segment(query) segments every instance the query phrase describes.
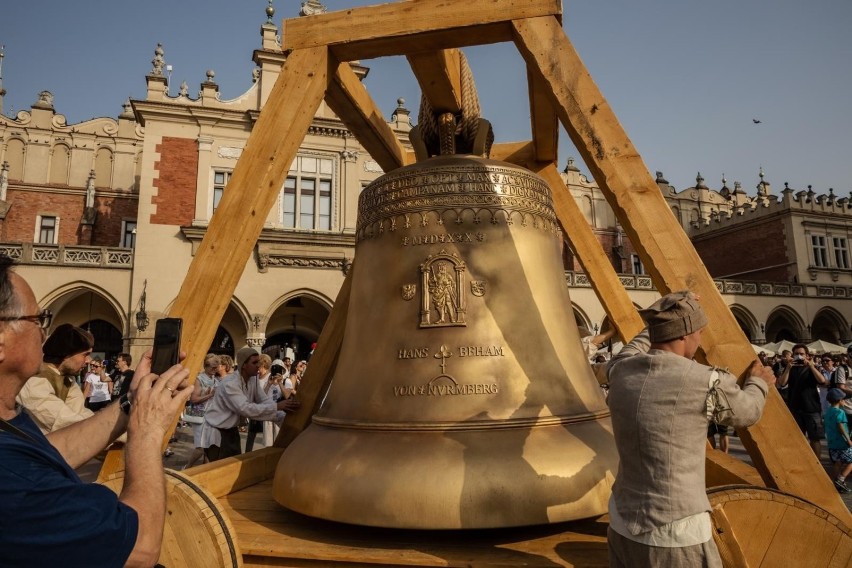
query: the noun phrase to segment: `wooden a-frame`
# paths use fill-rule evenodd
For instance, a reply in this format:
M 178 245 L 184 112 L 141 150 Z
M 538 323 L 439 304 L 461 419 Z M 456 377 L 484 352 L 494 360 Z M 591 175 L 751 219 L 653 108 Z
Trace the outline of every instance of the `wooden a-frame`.
M 184 318 L 184 345 L 189 369 L 199 368 L 295 155 L 323 98 L 385 171 L 411 163 L 414 157 L 399 141 L 350 67 L 348 61 L 390 55 L 406 55 L 423 91 L 435 110 L 455 112 L 461 107 L 458 47 L 513 41 L 526 61 L 532 120 L 532 141 L 495 144 L 491 157 L 524 166 L 542 175 L 553 191 L 557 215 L 602 304 L 621 336 L 629 340 L 644 325 L 555 167 L 559 122 L 565 127 L 661 293 L 687 288 L 699 293 L 711 323 L 701 338 L 706 361 L 725 367 L 742 377 L 755 358 L 753 351 L 681 226 L 676 221 L 651 175 L 562 29 L 560 0 L 465 0 L 409 0 L 283 21 L 282 39 L 288 58 L 245 148 L 169 315 Z M 852 527 L 852 517 L 793 421 L 776 390 L 771 388 L 762 420 L 740 434 L 764 484 L 815 503 Z M 323 386 L 335 364 L 348 302 L 348 280 L 325 328 L 309 372 L 311 391 L 303 393 L 304 408 L 288 417 L 276 446 L 286 446 L 309 422 Z M 720 479 L 757 480 L 755 476 L 723 454 L 708 451 L 708 471 Z

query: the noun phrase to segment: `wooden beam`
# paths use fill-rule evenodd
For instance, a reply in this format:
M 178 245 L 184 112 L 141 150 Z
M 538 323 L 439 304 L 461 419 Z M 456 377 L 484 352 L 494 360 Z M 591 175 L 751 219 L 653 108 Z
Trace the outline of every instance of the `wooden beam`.
M 241 277 L 271 208 L 277 199 L 291 164 L 322 100 L 328 80 L 328 54 L 326 48 L 312 48 L 291 53 L 255 125 L 214 216 L 190 266 L 186 277 L 169 315 L 183 318 L 182 348 L 188 355 L 184 365 L 190 369 L 190 380 L 194 379 Z
M 721 505 L 715 505 L 711 511 L 711 517 L 714 527 L 713 535 L 719 551 L 720 558 L 723 559 L 723 565 L 728 568 L 749 568 L 749 564 L 724 509 Z
M 535 160 L 539 162 L 556 162 L 558 154 L 559 120 L 551 98 L 547 93 L 547 89 L 538 73 L 527 69 L 530 106 L 531 126 Z
M 282 448 L 272 447 L 268 447 L 236 456 L 190 468 L 182 472 L 204 488 L 216 498 L 220 498 L 273 477 L 278 462 L 283 452 Z
M 97 479 L 97 483 L 104 483 L 112 476 L 126 469 L 124 450 L 124 444 L 116 442 L 108 448 Z
M 534 171 L 544 179 L 550 187 L 558 220 L 571 243 L 571 247 L 586 273 L 601 304 L 624 342 L 629 341 L 644 328 L 644 323 L 589 224 L 561 177 L 555 164 L 551 162 L 546 164 L 542 164 Z
M 492 159 L 508 162 L 528 169 L 532 169 L 535 163 L 534 154 L 534 147 L 532 141 L 526 141 L 522 142 L 518 142 L 498 143 L 493 145 L 491 150 L 490 157 Z
M 461 2 L 454 0 L 410 0 L 349 9 L 306 17 L 287 19 L 282 24 L 282 46 L 284 50 L 328 46 L 342 62 L 388 55 L 401 55 L 442 49 L 512 40 L 511 20 L 546 15 L 561 15 L 561 0 L 468 0 Z
M 323 47 L 295 51 L 290 54 L 254 127 L 244 150 L 236 165 L 218 208 L 191 264 L 169 316 L 183 318 L 181 349 L 188 354 L 182 364 L 190 370 L 189 381 L 193 383 L 262 229 L 269 211 L 276 200 L 290 166 L 322 100 L 328 81 L 328 51 Z M 111 458 L 104 463 L 99 477 L 106 477 L 123 467 L 123 460 Z M 163 450 L 179 418 L 178 413 L 163 441 Z
M 318 411 L 324 396 L 327 391 L 336 367 L 338 357 L 343 338 L 349 306 L 352 276 L 355 269 L 354 262 L 337 296 L 332 312 L 324 325 L 315 350 L 297 395 L 302 404 L 301 408 L 296 412 L 288 413 L 274 444 L 277 448 L 286 448 L 311 422 L 312 416 Z
M 711 447 L 706 450 L 705 471 L 705 482 L 707 488 L 728 485 L 752 485 L 765 488 L 765 484 L 756 469 L 739 459 Z
M 699 294 L 710 321 L 702 336 L 702 344 L 709 363 L 729 368 L 742 378 L 756 357 L 747 340 L 682 228 L 675 218 L 652 177 L 555 17 L 541 17 L 515 21 L 516 43 L 528 66 L 540 74 L 563 124 L 651 275 L 661 293 L 688 288 Z M 743 442 L 767 485 L 806 498 L 852 525 L 852 517 L 791 417 L 776 390 L 771 387 L 762 419 L 742 434 Z
M 460 113 L 462 108 L 461 93 L 461 73 L 460 53 L 458 49 L 442 50 L 408 55 L 407 58 L 424 95 L 436 112 L 449 112 L 455 114 Z
M 325 99 L 329 106 L 353 133 L 361 144 L 386 173 L 407 164 L 407 151 L 400 142 L 366 89 L 347 62 L 333 64 L 335 68 L 333 77 L 329 84 Z

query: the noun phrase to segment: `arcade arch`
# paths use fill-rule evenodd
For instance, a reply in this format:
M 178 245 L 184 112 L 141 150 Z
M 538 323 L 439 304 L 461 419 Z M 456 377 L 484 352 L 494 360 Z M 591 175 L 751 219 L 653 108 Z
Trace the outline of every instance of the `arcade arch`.
M 810 335 L 812 340 L 822 340 L 837 344 L 845 344 L 850 340 L 849 324 L 842 314 L 835 309 L 830 307 L 825 307 L 818 311 L 811 324 L 811 333 Z
M 127 330 L 127 320 L 120 303 L 106 291 L 89 283 L 79 282 L 73 282 L 55 290 L 44 297 L 39 303 L 54 314 L 52 329 L 63 323 L 69 323 L 79 326 L 86 322 L 98 319 L 103 320 L 119 330 Z
M 310 291 L 297 291 L 283 298 L 271 308 L 268 318 L 266 329 L 266 339 L 263 349 L 272 355 L 281 356 L 287 351 L 288 347 L 293 350 L 294 359 L 306 359 L 311 351 L 312 344 L 316 342 L 330 314 L 332 303 L 326 299 Z
M 769 342 L 778 342 L 784 340 L 788 340 L 796 343 L 805 337 L 805 325 L 803 321 L 796 311 L 785 305 L 781 305 L 771 312 L 767 318 L 766 323 L 766 340 Z
M 728 307 L 734 316 L 739 326 L 746 336 L 750 343 L 755 343 L 758 339 L 763 340 L 758 321 L 748 309 L 738 304 L 733 304 Z
M 593 325 L 590 319 L 580 307 L 573 303 L 572 304 L 572 311 L 574 316 L 575 322 L 578 328 L 584 328 L 591 332 Z
M 61 324 L 68 323 L 90 331 L 95 339 L 94 352 L 110 359 L 125 349 L 123 340 L 124 332 L 127 328 L 127 321 L 120 304 L 107 292 L 88 283 L 76 282 L 62 287 L 47 295 L 40 303 L 54 314 L 51 331 Z
M 208 352 L 234 357 L 237 349 L 247 344 L 248 338 L 248 316 L 246 310 L 237 304 L 232 300 L 228 305 L 218 327 L 215 335 Z

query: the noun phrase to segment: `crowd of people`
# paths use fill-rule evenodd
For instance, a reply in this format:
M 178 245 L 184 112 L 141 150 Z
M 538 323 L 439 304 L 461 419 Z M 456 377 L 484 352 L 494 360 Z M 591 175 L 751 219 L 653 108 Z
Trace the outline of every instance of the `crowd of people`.
M 807 438 L 812 450 L 819 459 L 822 454 L 822 440 L 826 439 L 834 472 L 834 483 L 840 493 L 849 493 L 850 489 L 845 480 L 852 471 L 852 441 L 850 437 L 849 424 L 852 419 L 852 376 L 850 372 L 850 359 L 852 355 L 852 347 L 844 354 L 814 356 L 805 344 L 795 344 L 791 351 L 783 351 L 773 364 L 779 390 L 800 429 Z

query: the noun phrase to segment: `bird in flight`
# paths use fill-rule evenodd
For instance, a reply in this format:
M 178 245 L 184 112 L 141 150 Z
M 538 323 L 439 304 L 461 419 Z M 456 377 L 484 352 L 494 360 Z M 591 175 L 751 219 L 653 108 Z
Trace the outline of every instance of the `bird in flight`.
M 758 124 L 762 123 L 762 121 L 757 119 L 753 119 L 755 118 L 752 119 L 754 124 Z

